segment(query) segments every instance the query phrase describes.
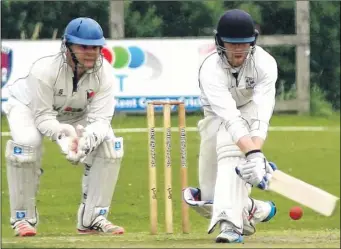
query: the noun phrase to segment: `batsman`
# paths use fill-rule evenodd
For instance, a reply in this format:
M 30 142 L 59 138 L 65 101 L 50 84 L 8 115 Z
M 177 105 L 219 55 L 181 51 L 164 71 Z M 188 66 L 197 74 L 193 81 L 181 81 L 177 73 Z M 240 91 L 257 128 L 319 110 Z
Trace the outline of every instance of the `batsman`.
M 243 242 L 243 235 L 252 235 L 255 231 L 255 224 L 268 221 L 276 215 L 276 205 L 270 201 L 261 201 L 249 197 L 252 186 L 266 190 L 275 166 L 268 162 L 261 150 L 266 139 L 270 120 L 275 104 L 275 84 L 277 80 L 277 64 L 274 58 L 262 48 L 256 44 L 258 34 L 251 16 L 244 11 L 237 9 L 226 11 L 219 20 L 215 34 L 216 50 L 207 56 L 201 65 L 199 71 L 199 82 L 204 113 L 204 119 L 199 121 L 198 128 L 201 138 L 199 160 L 199 188 L 188 187 L 183 192 L 185 201 L 200 214 L 210 220 L 208 233 L 212 233 L 217 225 L 220 229 L 219 235 L 215 238 L 217 243 L 238 243 Z
M 82 180 L 82 196 L 78 211 L 77 229 L 80 234 L 98 233 L 121 234 L 125 232 L 123 228 L 110 222 L 107 218 L 119 172 L 123 153 L 123 138 L 115 136 L 111 126 L 115 105 L 114 90 L 115 80 L 111 65 L 102 57 L 101 49 L 105 44 L 105 40 L 101 26 L 94 19 L 81 17 L 72 20 L 66 27 L 61 46 L 61 51 L 54 55 L 48 55 L 39 59 L 33 63 L 27 76 L 16 81 L 12 84 L 8 85 L 9 97 L 5 112 L 10 126 L 11 138 L 6 145 L 7 180 L 9 189 L 10 205 L 10 222 L 16 236 L 36 236 L 39 218 L 36 199 L 42 168 L 41 163 L 43 138 L 47 137 L 58 144 L 63 155 L 73 164 L 84 163 L 84 174 Z

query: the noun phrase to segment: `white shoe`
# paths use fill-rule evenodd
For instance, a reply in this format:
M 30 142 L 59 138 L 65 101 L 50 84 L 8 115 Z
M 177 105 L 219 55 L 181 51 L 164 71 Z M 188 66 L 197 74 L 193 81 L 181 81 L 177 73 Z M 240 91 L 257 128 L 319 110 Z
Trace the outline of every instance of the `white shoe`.
M 34 226 L 29 223 L 29 222 L 25 220 L 21 220 L 16 222 L 12 226 L 15 231 L 15 236 L 25 237 L 30 236 L 35 236 L 37 232 Z
M 78 233 L 81 234 L 86 234 L 103 233 L 107 233 L 115 235 L 123 234 L 125 229 L 119 226 L 115 225 L 109 221 L 103 216 L 98 216 L 93 222 L 90 228 L 87 228 L 83 229 L 78 228 Z
M 243 236 L 233 230 L 223 230 L 225 231 L 221 231 L 221 232 L 216 238 L 216 243 L 242 243 L 243 241 Z
M 243 238 L 241 234 L 241 233 L 234 229 L 234 227 L 231 222 L 225 221 L 221 221 L 220 224 L 220 228 L 221 232 L 220 233 L 216 238 L 216 243 L 239 243 L 243 242 Z

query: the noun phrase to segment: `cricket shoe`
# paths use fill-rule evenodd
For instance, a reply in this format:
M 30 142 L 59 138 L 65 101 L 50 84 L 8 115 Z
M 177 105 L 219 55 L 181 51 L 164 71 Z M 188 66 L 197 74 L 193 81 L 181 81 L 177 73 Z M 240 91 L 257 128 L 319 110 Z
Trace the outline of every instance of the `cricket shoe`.
M 108 234 L 119 235 L 124 233 L 124 228 L 123 228 L 119 226 L 115 225 L 109 221 L 103 216 L 98 216 L 93 222 L 90 228 L 82 229 L 78 228 L 78 233 L 81 234 L 91 234 L 104 233 Z
M 276 215 L 277 209 L 274 202 L 268 201 L 267 202 L 256 200 L 250 197 L 251 203 L 252 201 L 251 210 L 246 212 L 244 208 L 243 217 L 243 235 L 248 236 L 252 235 L 256 232 L 255 225 L 260 222 L 267 222 L 269 221 Z
M 16 222 L 12 226 L 15 232 L 15 236 L 26 237 L 31 236 L 35 236 L 37 232 L 35 228 L 32 224 L 25 220 L 21 220 Z
M 242 243 L 243 241 L 243 236 L 236 232 L 232 230 L 224 230 L 226 231 L 222 231 L 216 238 L 216 243 Z
M 240 233 L 233 229 L 233 227 L 229 222 L 223 221 L 220 224 L 221 233 L 216 237 L 216 243 L 242 243 L 243 241 L 243 237 Z

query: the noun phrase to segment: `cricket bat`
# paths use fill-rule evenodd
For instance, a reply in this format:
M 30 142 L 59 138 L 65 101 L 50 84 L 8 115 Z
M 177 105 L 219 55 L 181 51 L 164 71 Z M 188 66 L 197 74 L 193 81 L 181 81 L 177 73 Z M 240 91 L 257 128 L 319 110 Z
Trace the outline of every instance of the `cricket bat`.
M 321 189 L 316 187 L 296 178 L 285 173 L 279 170 L 275 170 L 269 183 L 269 190 L 273 191 L 290 199 L 298 203 L 310 208 L 315 211 L 325 216 L 331 216 L 335 209 L 337 202 L 339 198 Z

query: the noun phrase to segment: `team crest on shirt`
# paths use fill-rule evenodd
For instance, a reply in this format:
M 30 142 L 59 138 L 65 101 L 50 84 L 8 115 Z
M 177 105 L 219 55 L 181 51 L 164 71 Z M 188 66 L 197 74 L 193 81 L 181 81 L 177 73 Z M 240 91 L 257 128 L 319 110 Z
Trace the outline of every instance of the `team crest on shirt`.
M 1 86 L 4 86 L 8 81 L 11 75 L 12 69 L 13 52 L 12 49 L 4 46 L 1 49 L 1 69 L 2 75 Z
M 86 89 L 87 101 L 90 102 L 91 102 L 91 101 L 95 95 L 95 93 L 93 89 L 88 89 L 87 91 Z
M 254 88 L 255 84 L 255 82 L 254 78 L 250 77 L 245 77 L 245 81 L 246 89 Z

